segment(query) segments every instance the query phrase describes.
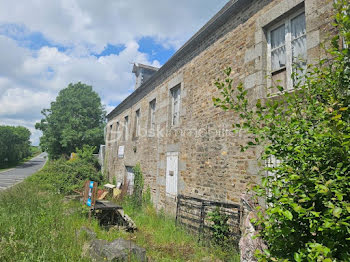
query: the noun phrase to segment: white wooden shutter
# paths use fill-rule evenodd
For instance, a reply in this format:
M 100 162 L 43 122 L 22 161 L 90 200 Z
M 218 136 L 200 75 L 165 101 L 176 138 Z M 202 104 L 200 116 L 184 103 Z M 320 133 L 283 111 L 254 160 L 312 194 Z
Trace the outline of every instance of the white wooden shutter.
M 166 195 L 169 196 L 175 197 L 177 196 L 177 192 L 178 172 L 178 152 L 168 152 L 167 155 L 166 177 Z

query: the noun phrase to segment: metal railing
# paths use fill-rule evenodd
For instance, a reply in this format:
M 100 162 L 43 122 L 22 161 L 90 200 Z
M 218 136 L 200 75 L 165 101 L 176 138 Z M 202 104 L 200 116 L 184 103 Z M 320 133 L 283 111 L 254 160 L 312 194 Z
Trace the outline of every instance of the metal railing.
M 209 217 L 210 213 L 214 212 L 218 207 L 221 214 L 224 214 L 228 216 L 227 224 L 229 225 L 230 229 L 230 235 L 233 239 L 238 241 L 240 234 L 240 215 L 241 209 L 240 205 L 214 201 L 211 201 L 182 195 L 178 195 L 177 198 L 176 221 L 177 224 L 183 225 L 192 231 L 198 233 L 199 239 L 208 238 L 206 237 L 211 236 L 213 228 L 213 223 Z

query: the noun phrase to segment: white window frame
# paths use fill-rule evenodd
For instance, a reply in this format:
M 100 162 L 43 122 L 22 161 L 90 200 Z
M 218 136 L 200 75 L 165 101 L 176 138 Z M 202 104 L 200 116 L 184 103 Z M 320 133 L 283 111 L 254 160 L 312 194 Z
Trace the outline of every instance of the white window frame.
M 171 126 L 175 126 L 179 125 L 180 120 L 181 102 L 181 84 L 179 84 L 171 89 L 170 91 L 171 95 Z M 177 109 L 179 111 L 176 111 L 176 107 Z
M 155 128 L 155 119 L 156 103 L 156 99 L 153 99 L 153 100 L 149 102 L 149 128 L 152 130 L 156 129 Z
M 302 8 L 288 16 L 279 22 L 268 28 L 267 33 L 267 70 L 271 75 L 276 72 L 284 70 L 282 68 L 272 71 L 272 59 L 271 55 L 272 51 L 271 44 L 271 32 L 284 24 L 285 26 L 285 37 L 286 59 L 286 63 L 285 67 L 286 73 L 286 91 L 290 91 L 294 89 L 293 85 L 293 81 L 291 77 L 292 73 L 293 66 L 292 47 L 291 21 L 295 18 L 305 12 L 306 9 Z M 270 78 L 268 86 L 272 86 L 272 81 Z M 307 41 L 306 43 L 306 58 L 307 56 Z M 306 29 L 305 34 L 306 36 Z

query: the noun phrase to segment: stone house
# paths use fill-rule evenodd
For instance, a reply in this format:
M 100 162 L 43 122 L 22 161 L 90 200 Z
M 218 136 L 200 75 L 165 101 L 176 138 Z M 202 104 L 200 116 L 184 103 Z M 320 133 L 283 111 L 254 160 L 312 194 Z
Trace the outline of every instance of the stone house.
M 132 167 L 139 162 L 145 178 L 145 185 L 150 187 L 153 201 L 157 209 L 164 208 L 174 213 L 177 194 L 231 203 L 240 203 L 240 197 L 252 183 L 259 181 L 259 153 L 255 148 L 242 153 L 239 146 L 248 140 L 245 134 L 232 134 L 231 128 L 236 119 L 232 112 L 225 112 L 213 106 L 212 97 L 220 95 L 213 83 L 219 77 L 223 78 L 223 70 L 230 65 L 236 84 L 243 82 L 251 99 L 266 98 L 268 87 L 278 80 L 290 91 L 294 87 L 290 77 L 293 63 L 300 63 L 301 67 L 305 67 L 305 60 L 309 63 L 316 61 L 322 54 L 320 43 L 330 36 L 333 0 L 231 0 L 165 63 L 160 69 L 143 67 L 136 64 L 133 69 L 137 78 L 141 69 L 148 69 L 147 79 L 137 79 L 137 88 L 107 116 L 108 121 L 106 129 L 106 170 L 111 181 L 115 177 L 118 182 L 127 181 L 131 187 L 133 183 Z

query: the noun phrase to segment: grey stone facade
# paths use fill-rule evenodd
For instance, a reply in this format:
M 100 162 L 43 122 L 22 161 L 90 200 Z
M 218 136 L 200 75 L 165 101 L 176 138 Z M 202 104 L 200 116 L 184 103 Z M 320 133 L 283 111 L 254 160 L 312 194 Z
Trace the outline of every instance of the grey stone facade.
M 157 208 L 164 208 L 174 213 L 176 193 L 212 200 L 235 203 L 239 203 L 240 195 L 253 184 L 259 181 L 260 172 L 259 149 L 251 149 L 242 153 L 239 146 L 248 140 L 245 133 L 233 134 L 231 128 L 237 117 L 230 112 L 225 112 L 213 106 L 212 97 L 220 95 L 213 83 L 219 77 L 223 77 L 223 71 L 227 66 L 231 66 L 236 85 L 242 81 L 251 99 L 266 98 L 267 88 L 271 83 L 266 76 L 270 74 L 268 70 L 268 52 L 267 33 L 270 27 L 278 23 L 295 12 L 305 11 L 307 51 L 308 62 L 313 62 L 322 56 L 320 42 L 326 39 L 331 31 L 332 0 L 237 0 L 230 2 L 201 29 L 164 65 L 119 105 L 108 116 L 106 140 L 106 161 L 109 179 L 115 178 L 122 183 L 127 175 L 127 169 L 139 162 L 145 177 L 145 184 L 151 188 L 152 199 Z M 179 122 L 174 125 L 172 120 L 178 105 L 174 96 L 173 88 L 180 88 Z M 128 116 L 128 139 L 124 139 L 125 116 Z M 152 101 L 156 103 L 155 112 L 149 107 Z

